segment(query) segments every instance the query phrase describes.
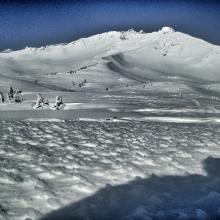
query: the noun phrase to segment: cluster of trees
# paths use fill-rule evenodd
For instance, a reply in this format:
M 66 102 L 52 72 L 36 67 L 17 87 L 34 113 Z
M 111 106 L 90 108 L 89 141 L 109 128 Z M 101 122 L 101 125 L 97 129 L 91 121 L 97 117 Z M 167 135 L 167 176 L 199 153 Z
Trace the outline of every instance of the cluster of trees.
M 36 102 L 34 106 L 35 109 L 42 108 L 46 106 L 50 106 L 49 101 L 50 100 L 45 100 L 45 98 L 39 93 L 38 95 L 37 93 L 37 98 Z M 63 104 L 64 104 L 61 96 L 57 96 L 55 100 L 55 102 L 54 106 L 51 106 L 54 108 L 58 110 L 60 109 Z
M 4 93 L 0 91 L 0 103 L 5 103 L 3 102 L 12 103 L 18 103 L 23 101 L 22 95 L 21 97 L 22 91 L 20 90 L 14 90 L 12 86 L 11 85 L 7 94 L 7 98 L 5 99 Z M 39 108 L 47 106 L 49 107 L 50 105 L 48 100 L 47 100 L 39 93 L 38 95 L 37 93 L 37 98 L 36 102 L 33 107 L 35 108 Z M 59 109 L 64 105 L 63 100 L 61 96 L 57 96 L 55 100 L 55 102 L 53 106 L 50 107 L 53 107 L 55 109 Z
M 4 95 L 1 91 L 0 94 L 0 103 L 4 103 L 5 101 L 9 103 L 22 102 L 23 100 L 22 95 L 21 97 L 22 91 L 20 90 L 14 90 L 12 86 L 11 85 L 7 94 L 7 98 L 5 99 Z

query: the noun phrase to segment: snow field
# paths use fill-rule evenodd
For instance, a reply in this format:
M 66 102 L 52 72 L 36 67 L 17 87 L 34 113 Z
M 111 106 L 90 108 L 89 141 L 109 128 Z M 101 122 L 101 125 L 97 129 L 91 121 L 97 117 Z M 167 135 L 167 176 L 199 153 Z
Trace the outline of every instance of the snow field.
M 20 122 L 1 122 L 0 155 L 1 159 L 0 174 L 0 193 L 1 215 L 3 219 L 38 219 L 50 211 L 64 207 L 69 204 L 79 202 L 88 196 L 96 197 L 100 193 L 100 203 L 94 208 L 95 212 L 91 214 L 89 205 L 85 211 L 85 215 L 92 219 L 101 214 L 101 219 L 108 219 L 104 211 L 99 212 L 100 207 L 108 208 L 111 215 L 118 217 L 112 219 L 134 219 L 147 211 L 149 219 L 161 212 L 167 217 L 183 211 L 177 211 L 184 209 L 184 213 L 188 216 L 193 206 L 198 213 L 205 212 L 207 216 L 217 211 L 218 207 L 209 197 L 214 196 L 218 199 L 220 190 L 214 182 L 218 183 L 218 175 L 210 180 L 200 162 L 210 155 L 219 157 L 220 128 L 218 124 L 200 123 L 194 123 L 136 122 L 123 123 L 119 121 L 108 123 L 91 121 L 61 121 L 57 122 L 51 121 L 24 121 Z M 105 191 L 106 184 L 113 190 L 103 194 L 101 187 Z M 73 204 L 73 211 L 74 219 L 80 219 L 76 211 Z M 106 201 L 106 196 L 112 196 L 112 204 Z M 152 174 L 157 175 L 158 183 L 152 180 Z M 193 183 L 193 174 L 198 176 L 198 182 Z M 131 202 L 120 202 L 123 192 L 123 198 Z M 194 183 L 197 191 L 193 195 Z M 117 187 L 122 187 L 121 191 L 117 193 Z M 160 181 L 167 176 L 167 182 Z M 212 203 L 213 208 L 210 212 L 209 207 Z M 162 188 L 156 188 L 160 182 Z M 182 188 L 178 189 L 178 184 L 182 184 Z M 171 203 L 166 203 L 169 196 Z M 208 182 L 204 186 L 203 179 Z M 183 193 L 188 189 L 188 195 Z M 198 212 L 197 208 L 204 210 Z M 189 181 L 187 185 L 184 181 Z M 175 178 L 179 179 L 176 183 Z

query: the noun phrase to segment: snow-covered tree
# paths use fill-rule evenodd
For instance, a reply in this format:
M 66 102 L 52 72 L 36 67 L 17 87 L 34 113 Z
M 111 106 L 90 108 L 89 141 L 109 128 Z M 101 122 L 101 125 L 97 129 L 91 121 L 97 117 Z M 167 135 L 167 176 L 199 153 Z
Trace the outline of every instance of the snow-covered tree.
M 5 100 L 4 95 L 0 90 L 0 103 L 4 103 Z
M 34 107 L 35 108 L 39 108 L 44 106 L 44 98 L 39 92 L 37 95 L 37 99 L 35 104 Z
M 14 91 L 12 86 L 10 86 L 7 96 L 7 100 L 11 102 L 13 102 L 14 95 Z
M 61 96 L 57 96 L 55 100 L 55 103 L 54 108 L 55 106 L 58 110 L 60 107 L 63 103 L 62 97 Z
M 21 102 L 23 100 L 21 96 L 22 91 L 21 90 L 17 90 L 15 91 L 11 85 L 7 94 L 7 102 L 13 103 L 16 102 Z
M 21 102 L 22 101 L 21 92 L 20 90 L 16 90 L 14 93 L 13 102 Z

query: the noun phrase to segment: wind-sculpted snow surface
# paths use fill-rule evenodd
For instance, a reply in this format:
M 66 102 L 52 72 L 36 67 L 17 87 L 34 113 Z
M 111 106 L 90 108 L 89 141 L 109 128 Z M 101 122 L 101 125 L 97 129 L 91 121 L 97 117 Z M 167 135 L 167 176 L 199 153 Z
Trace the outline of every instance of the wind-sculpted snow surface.
M 201 162 L 210 155 L 216 157 L 220 157 L 219 147 L 220 139 L 220 124 L 197 123 L 137 122 L 122 122 L 56 121 L 43 121 L 0 122 L 0 219 L 20 220 L 39 219 L 55 220 L 82 219 L 186 219 L 203 219 L 219 215 L 220 199 L 220 179 L 217 170 L 219 166 L 219 159 L 207 158 L 204 169 Z M 52 212 L 48 216 L 44 217 L 46 213 Z M 59 211 L 50 212 L 56 209 Z

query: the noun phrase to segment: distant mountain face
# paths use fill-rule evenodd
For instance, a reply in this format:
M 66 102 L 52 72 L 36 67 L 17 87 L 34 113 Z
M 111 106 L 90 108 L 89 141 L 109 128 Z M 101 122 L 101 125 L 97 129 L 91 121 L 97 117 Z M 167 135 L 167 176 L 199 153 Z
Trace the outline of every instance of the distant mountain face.
M 132 29 L 124 32 L 117 32 L 113 31 L 78 40 L 68 44 L 60 44 L 37 48 L 28 48 L 18 51 L 7 51 L 0 53 L 0 90 L 12 82 L 16 82 L 25 83 L 25 80 L 36 82 L 42 80 L 46 80 L 50 83 L 54 83 L 59 86 L 59 80 L 53 79 L 53 75 L 58 73 L 77 72 L 98 64 L 106 67 L 102 71 L 109 71 L 124 73 L 123 76 L 141 81 L 145 81 L 149 79 L 162 80 L 168 77 L 174 78 L 181 77 L 185 80 L 204 82 L 220 82 L 220 47 L 212 45 L 204 41 L 179 32 L 175 32 L 172 28 L 165 27 L 157 32 L 149 33 L 144 33 L 143 31 L 137 32 Z M 68 78 L 68 75 L 58 75 L 63 78 Z

